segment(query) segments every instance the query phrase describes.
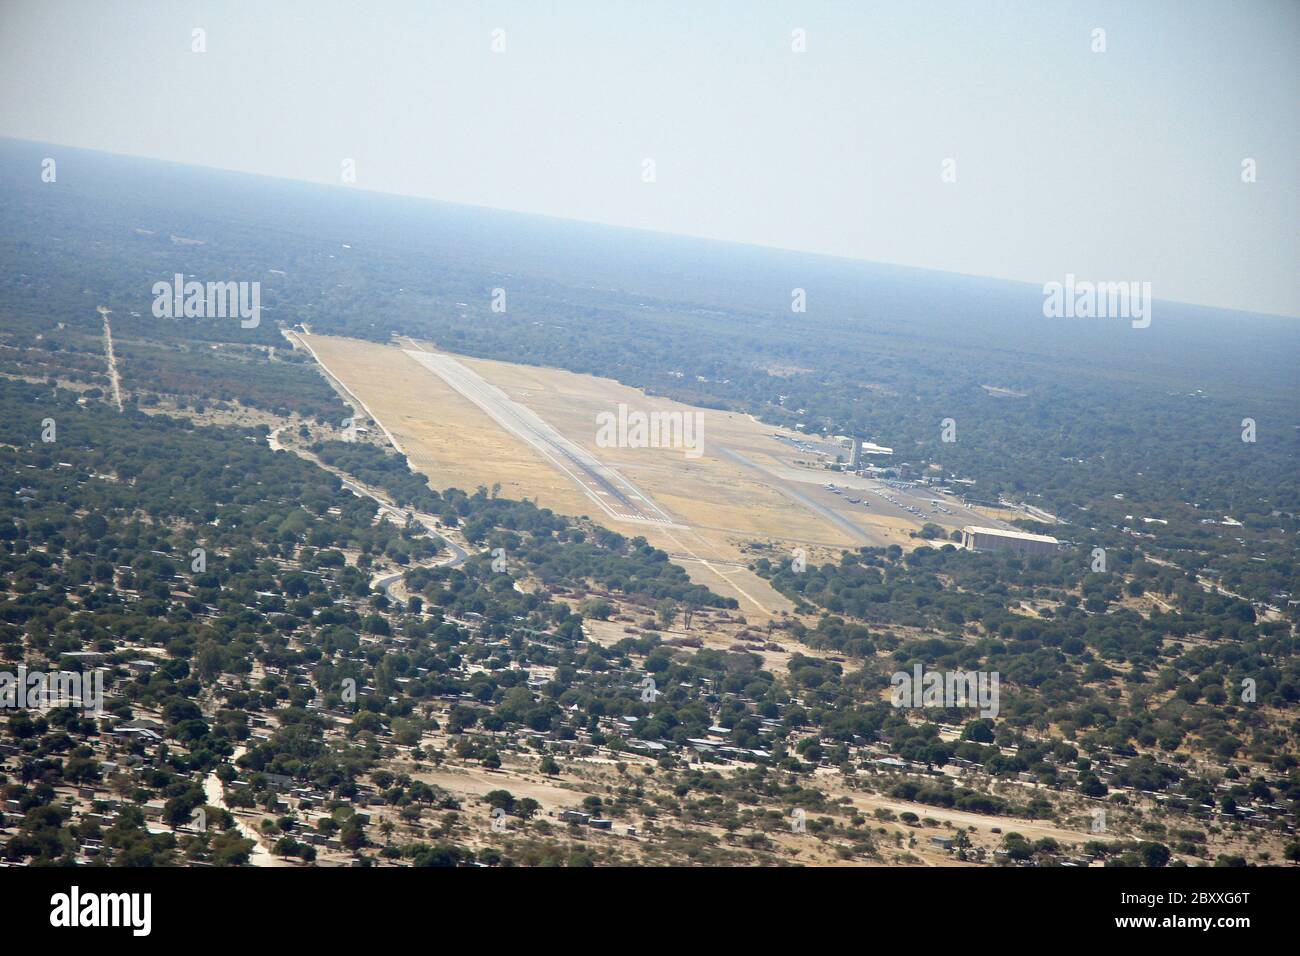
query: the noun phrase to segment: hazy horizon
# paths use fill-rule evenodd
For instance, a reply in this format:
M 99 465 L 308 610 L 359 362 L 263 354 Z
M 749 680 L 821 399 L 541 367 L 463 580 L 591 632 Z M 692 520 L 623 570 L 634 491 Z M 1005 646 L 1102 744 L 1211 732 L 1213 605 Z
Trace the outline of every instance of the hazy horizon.
M 546 15 L 514 2 L 471 8 L 394 3 L 382 18 L 336 3 L 202 11 L 149 2 L 118 10 L 58 2 L 0 9 L 0 136 L 141 158 L 603 225 L 1041 285 L 1065 278 L 1150 281 L 1156 300 L 1300 317 L 1300 290 L 1293 278 L 1300 247 L 1293 225 L 1300 203 L 1293 158 L 1300 143 L 1288 93 L 1300 77 L 1300 7 L 1260 3 L 1224 16 L 1219 4 L 1086 5 L 968 4 L 951 8 L 726 5 L 692 13 L 691 28 L 676 29 L 667 8 L 577 4 Z M 1242 182 L 1241 162 L 1255 160 L 1256 182 Z M 356 182 L 341 183 L 340 165 L 353 159 Z M 191 51 L 196 26 L 205 30 L 202 54 Z M 805 52 L 793 51 L 793 30 L 804 30 Z M 642 181 L 647 157 L 655 161 L 655 182 Z M 1105 29 L 1105 52 L 1094 52 L 1096 28 Z M 942 179 L 949 158 L 956 181 Z
M 348 191 L 391 200 L 408 200 L 490 214 L 501 214 L 551 222 L 561 227 L 591 227 L 614 230 L 665 241 L 680 240 L 761 253 L 810 257 L 847 266 L 878 267 L 913 273 L 930 273 L 959 280 L 975 280 L 1023 287 L 1033 293 L 1037 312 L 1037 297 L 1041 295 L 1040 284 L 1029 280 L 964 272 L 908 263 L 866 259 L 756 243 L 661 231 L 598 221 L 580 219 L 373 189 L 352 188 Z M 31 146 L 47 146 L 84 152 L 116 159 L 164 163 L 199 173 L 229 174 L 291 185 L 330 188 L 327 184 L 285 177 L 114 152 L 0 135 L 0 143 L 8 142 Z M 1218 313 L 1237 313 L 1268 319 L 1297 319 L 1300 315 L 1234 308 L 1153 296 L 1152 301 L 1184 309 L 1192 309 L 1211 315 Z

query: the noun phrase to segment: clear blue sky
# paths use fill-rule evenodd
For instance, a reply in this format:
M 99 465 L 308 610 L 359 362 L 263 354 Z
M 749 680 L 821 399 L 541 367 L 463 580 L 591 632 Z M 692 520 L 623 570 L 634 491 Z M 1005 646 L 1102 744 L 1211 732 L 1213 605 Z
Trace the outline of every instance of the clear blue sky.
M 1262 0 L 1099 3 L 1033 2 L 586 2 L 199 2 L 14 0 L 0 5 L 0 135 L 334 184 L 344 157 L 357 161 L 358 188 L 1034 282 L 1079 278 L 1151 281 L 1155 297 L 1300 316 L 1297 95 L 1300 91 L 1300 3 Z M 207 29 L 207 53 L 190 52 L 192 27 Z M 791 30 L 807 30 L 807 53 L 791 52 Z M 957 183 L 940 182 L 941 162 L 956 158 Z M 1245 156 L 1257 160 L 1257 183 L 1240 181 Z M 640 181 L 645 157 L 656 160 L 657 183 Z M 1106 53 L 1091 52 L 1094 27 L 1106 29 Z M 506 30 L 506 53 L 489 49 L 495 28 Z

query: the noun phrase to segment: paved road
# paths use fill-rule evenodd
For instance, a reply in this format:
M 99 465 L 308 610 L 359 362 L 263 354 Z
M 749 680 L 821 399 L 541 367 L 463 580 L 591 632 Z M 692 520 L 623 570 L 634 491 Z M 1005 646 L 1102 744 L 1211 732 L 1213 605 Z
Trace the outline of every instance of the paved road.
M 405 524 L 409 516 L 420 523 L 429 534 L 441 540 L 449 551 L 448 555 L 435 561 L 403 567 L 395 571 L 375 575 L 369 584 L 373 588 L 380 588 L 392 599 L 391 588 L 401 581 L 407 571 L 422 567 L 436 567 L 440 566 L 455 567 L 465 562 L 470 553 L 438 528 L 437 517 L 415 511 L 406 511 L 397 507 L 382 495 L 354 478 L 341 478 L 344 488 L 359 496 L 372 498 L 378 505 L 379 509 L 399 524 Z
M 780 483 L 781 490 L 815 513 L 824 518 L 846 533 L 858 544 L 867 545 L 874 543 L 871 537 L 864 530 L 833 510 L 817 502 L 810 497 L 795 489 L 790 482 L 784 480 L 769 470 L 751 461 L 742 455 L 726 447 L 716 446 L 725 456 L 747 468 L 757 471 L 769 480 L 774 479 Z
M 422 567 L 457 567 L 469 558 L 469 552 L 435 527 L 436 518 L 416 512 L 410 512 L 411 516 L 421 523 L 430 534 L 440 539 L 449 550 L 450 554 L 432 562 L 410 565 L 391 572 L 374 576 L 370 583 L 371 589 L 380 588 L 390 599 L 394 599 L 391 589 L 401 582 L 407 572 Z M 399 522 L 405 522 L 407 513 L 380 502 L 380 508 Z M 344 481 L 344 486 L 357 493 L 367 494 L 352 482 Z
M 721 448 L 723 454 L 740 464 L 764 474 L 767 479 L 775 481 L 784 492 L 851 535 L 860 544 L 881 546 L 886 540 L 852 523 L 852 517 L 866 509 L 874 514 L 903 520 L 920 528 L 925 522 L 934 522 L 949 531 L 967 525 L 1012 529 L 1011 524 L 967 508 L 951 495 L 945 495 L 925 486 L 901 487 L 886 480 L 862 477 L 850 473 L 797 469 L 790 466 L 761 464 L 750 460 L 730 449 Z M 832 483 L 845 494 L 836 495 L 824 486 Z M 861 497 L 862 503 L 855 505 L 849 504 L 849 497 Z M 838 509 L 851 510 L 849 515 Z
M 429 534 L 441 540 L 449 552 L 448 556 L 429 563 L 413 565 L 374 576 L 370 583 L 372 588 L 381 588 L 391 599 L 391 588 L 401 580 L 407 571 L 420 567 L 458 566 L 468 559 L 469 552 L 441 530 L 435 516 L 415 511 L 407 511 L 396 506 L 387 496 L 337 468 L 324 464 L 315 454 L 296 448 L 288 448 L 278 440 L 283 427 L 271 431 L 268 436 L 268 445 L 274 451 L 290 451 L 339 477 L 342 487 L 360 497 L 368 497 L 375 501 L 380 510 L 400 524 L 405 524 L 409 516 L 419 522 Z

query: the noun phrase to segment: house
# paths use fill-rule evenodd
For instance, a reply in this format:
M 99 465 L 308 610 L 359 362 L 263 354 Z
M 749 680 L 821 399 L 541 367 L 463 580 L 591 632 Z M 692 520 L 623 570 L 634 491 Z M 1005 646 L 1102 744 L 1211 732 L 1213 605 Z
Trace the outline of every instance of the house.
M 668 749 L 665 745 L 656 741 L 650 741 L 635 739 L 626 741 L 629 749 L 638 750 L 645 750 L 654 753 L 663 752 Z
M 270 789 L 281 791 L 287 790 L 291 788 L 294 782 L 292 777 L 276 773 L 266 772 L 262 772 L 262 776 L 265 778 L 266 784 Z

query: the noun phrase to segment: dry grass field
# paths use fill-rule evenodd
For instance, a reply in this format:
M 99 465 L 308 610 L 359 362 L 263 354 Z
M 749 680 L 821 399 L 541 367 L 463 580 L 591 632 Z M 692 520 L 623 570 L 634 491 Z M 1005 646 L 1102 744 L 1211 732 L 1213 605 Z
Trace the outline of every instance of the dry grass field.
M 623 534 L 640 535 L 669 553 L 695 581 L 740 601 L 743 613 L 763 616 L 790 609 L 790 603 L 744 566 L 753 556 L 745 547 L 754 541 L 766 543 L 778 557 L 801 547 L 814 556 L 869 544 L 913 544 L 908 534 L 921 523 L 905 515 L 850 509 L 823 491 L 819 482 L 830 474 L 802 472 L 813 480 L 796 481 L 793 446 L 774 437 L 775 429 L 743 414 L 695 408 L 644 393 L 610 380 L 558 370 L 456 356 L 456 360 L 636 485 L 674 521 L 671 526 L 610 519 L 580 485 L 410 354 L 415 351 L 435 352 L 430 344 L 403 341 L 402 347 L 321 335 L 298 335 L 328 372 L 350 392 L 436 488 L 499 485 L 504 496 L 529 499 L 565 515 L 587 516 Z M 701 415 L 704 451 L 695 458 L 680 448 L 599 447 L 597 417 L 602 412 L 616 413 L 621 403 L 633 411 Z

